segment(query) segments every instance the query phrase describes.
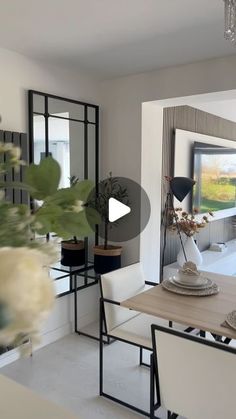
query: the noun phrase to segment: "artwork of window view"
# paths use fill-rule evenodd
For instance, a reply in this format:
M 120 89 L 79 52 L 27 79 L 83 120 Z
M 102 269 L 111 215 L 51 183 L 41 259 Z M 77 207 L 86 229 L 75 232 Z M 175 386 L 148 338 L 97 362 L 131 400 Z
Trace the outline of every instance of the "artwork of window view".
M 198 209 L 200 213 L 208 212 L 209 210 L 216 211 L 231 208 L 236 206 L 236 149 L 214 146 L 209 144 L 199 143 L 195 142 L 193 148 L 194 172 L 194 178 L 196 182 L 193 192 L 193 208 Z

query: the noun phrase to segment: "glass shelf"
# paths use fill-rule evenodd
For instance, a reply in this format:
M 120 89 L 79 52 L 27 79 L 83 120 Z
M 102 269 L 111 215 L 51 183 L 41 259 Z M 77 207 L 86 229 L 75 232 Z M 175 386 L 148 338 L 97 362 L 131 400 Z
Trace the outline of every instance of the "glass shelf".
M 99 276 L 95 272 L 93 268 L 93 263 L 89 262 L 85 265 L 75 267 L 63 266 L 59 261 L 50 267 L 49 275 L 55 282 L 55 286 L 56 296 L 59 297 L 75 292 L 75 282 L 76 284 L 76 291 L 89 287 L 97 283 Z
M 81 272 L 89 267 L 93 267 L 93 263 L 91 262 L 86 263 L 88 264 L 77 266 L 66 266 L 62 265 L 60 261 L 57 262 L 51 266 L 51 269 L 67 273 L 74 273 L 77 271 L 81 271 Z

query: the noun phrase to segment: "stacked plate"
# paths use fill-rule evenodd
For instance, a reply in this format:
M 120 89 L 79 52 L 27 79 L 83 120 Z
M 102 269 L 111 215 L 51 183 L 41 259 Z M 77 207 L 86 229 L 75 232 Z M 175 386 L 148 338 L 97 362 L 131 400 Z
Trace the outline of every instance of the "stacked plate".
M 162 282 L 162 287 L 168 291 L 178 294 L 192 296 L 208 296 L 218 294 L 219 290 L 218 286 L 210 279 L 202 275 L 201 275 L 195 279 L 190 281 L 189 278 L 185 280 L 182 276 L 173 276 L 167 279 Z
M 203 276 L 199 276 L 194 282 L 194 280 L 190 281 L 189 280 L 185 281 L 184 279 L 177 276 L 172 276 L 174 277 L 170 277 L 169 280 L 172 284 L 177 286 L 181 288 L 195 290 L 200 290 L 209 288 L 213 285 L 213 281 L 212 280 L 208 278 Z

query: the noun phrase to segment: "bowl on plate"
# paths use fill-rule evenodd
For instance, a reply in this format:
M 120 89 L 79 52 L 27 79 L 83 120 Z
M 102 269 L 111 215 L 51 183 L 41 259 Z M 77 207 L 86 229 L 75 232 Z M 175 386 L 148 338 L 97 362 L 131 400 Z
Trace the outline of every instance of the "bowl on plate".
M 197 269 L 196 265 L 192 262 L 186 262 L 181 269 L 178 270 L 178 277 L 177 275 L 178 280 L 184 284 L 188 285 L 201 285 L 203 280 L 200 273 Z

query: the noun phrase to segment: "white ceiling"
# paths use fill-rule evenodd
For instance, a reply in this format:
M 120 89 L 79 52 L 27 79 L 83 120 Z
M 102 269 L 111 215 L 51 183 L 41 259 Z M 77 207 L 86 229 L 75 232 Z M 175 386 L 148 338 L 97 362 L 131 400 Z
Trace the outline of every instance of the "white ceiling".
M 154 70 L 160 68 L 222 56 L 236 54 L 236 48 L 223 38 L 223 0 L 39 0 L 6 0 L 1 2 L 0 21 L 0 46 L 49 63 L 72 67 L 103 79 L 141 72 Z

